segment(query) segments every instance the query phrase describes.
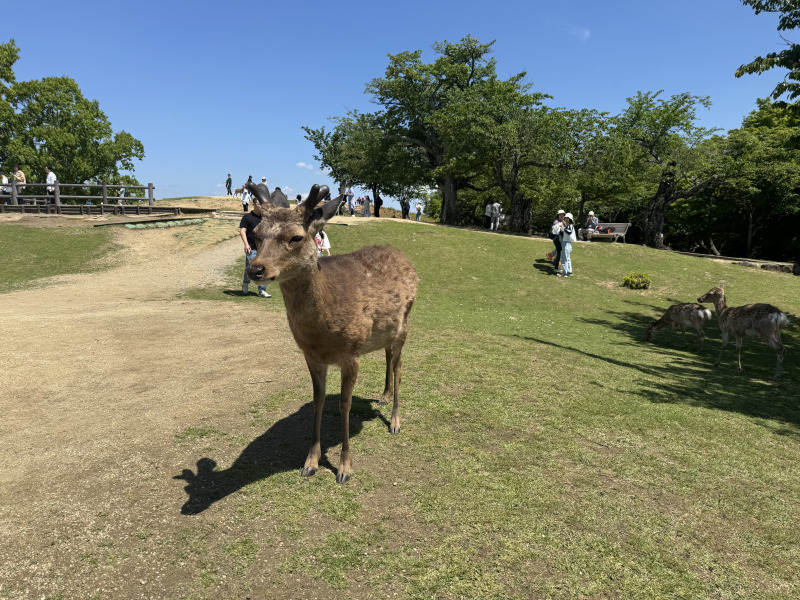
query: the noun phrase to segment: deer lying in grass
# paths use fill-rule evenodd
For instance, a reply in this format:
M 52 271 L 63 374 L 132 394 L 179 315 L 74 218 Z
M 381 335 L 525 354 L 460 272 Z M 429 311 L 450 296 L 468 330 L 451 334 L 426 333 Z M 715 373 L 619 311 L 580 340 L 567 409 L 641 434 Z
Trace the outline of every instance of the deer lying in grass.
M 697 333 L 699 344 L 699 350 L 703 349 L 704 341 L 705 337 L 704 332 L 704 322 L 711 319 L 711 313 L 708 309 L 701 305 L 696 303 L 683 303 L 670 306 L 660 319 L 654 320 L 648 329 L 647 334 L 647 338 L 648 342 L 652 342 L 657 332 L 666 327 L 670 327 L 670 331 L 674 331 L 676 327 L 680 328 L 683 334 L 684 345 L 686 345 L 686 337 L 685 332 L 687 327 L 693 327 Z
M 735 338 L 738 356 L 738 369 L 742 371 L 741 360 L 741 346 L 745 337 L 758 338 L 776 351 L 777 359 L 777 365 L 773 380 L 777 380 L 780 376 L 785 353 L 785 349 L 781 341 L 781 329 L 788 324 L 787 315 L 774 306 L 762 303 L 731 307 L 727 307 L 723 282 L 718 286 L 713 288 L 696 300 L 700 303 L 714 303 L 720 326 L 722 343 L 719 355 L 715 365 L 719 365 L 726 346 L 731 335 Z
M 349 416 L 353 389 L 358 375 L 360 355 L 384 348 L 386 357 L 386 375 L 382 403 L 386 403 L 393 392 L 393 408 L 389 431 L 396 435 L 400 430 L 398 390 L 401 378 L 401 354 L 409 328 L 408 317 L 416 297 L 418 281 L 414 265 L 402 252 L 389 246 L 372 246 L 347 254 L 318 258 L 314 236 L 336 212 L 342 200 L 341 196 L 316 209 L 317 204 L 328 195 L 328 187 L 314 185 L 306 201 L 298 208 L 276 207 L 267 190 L 248 183 L 248 189 L 262 205 L 262 221 L 254 231 L 258 253 L 248 267 L 248 277 L 256 283 L 278 281 L 284 299 L 288 321 L 295 340 L 304 354 L 313 382 L 314 416 L 311 446 L 301 475 L 308 477 L 316 473 L 321 455 L 320 432 L 323 408 L 326 396 L 326 380 L 328 365 L 337 364 L 341 370 L 340 408 L 343 440 L 337 482 L 346 483 L 352 474 L 349 446 Z

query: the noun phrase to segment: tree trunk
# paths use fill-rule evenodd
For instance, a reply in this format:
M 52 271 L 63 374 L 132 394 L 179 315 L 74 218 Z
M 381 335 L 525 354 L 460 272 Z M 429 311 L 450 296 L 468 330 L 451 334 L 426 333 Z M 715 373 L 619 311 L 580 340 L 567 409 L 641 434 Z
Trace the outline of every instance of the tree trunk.
M 460 213 L 458 205 L 457 196 L 456 177 L 451 174 L 446 174 L 440 187 L 442 194 L 442 207 L 440 219 L 442 223 L 453 225 L 460 225 Z
M 676 185 L 674 177 L 674 173 L 666 173 L 659 183 L 659 187 L 655 195 L 646 208 L 644 215 L 644 241 L 646 246 L 663 249 L 665 246 L 663 240 L 663 228 L 666 211 L 675 199 L 675 193 Z

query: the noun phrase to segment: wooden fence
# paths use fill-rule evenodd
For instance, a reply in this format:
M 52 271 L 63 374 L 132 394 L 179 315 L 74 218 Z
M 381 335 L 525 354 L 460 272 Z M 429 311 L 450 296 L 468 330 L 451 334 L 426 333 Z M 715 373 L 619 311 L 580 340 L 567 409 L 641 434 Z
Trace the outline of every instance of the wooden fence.
M 61 205 L 63 200 L 101 201 L 101 204 L 109 204 L 109 198 L 116 200 L 116 204 L 126 204 L 129 199 L 134 197 L 126 195 L 120 196 L 118 191 L 109 197 L 109 190 L 120 190 L 124 189 L 126 193 L 132 190 L 148 190 L 147 200 L 150 207 L 154 206 L 154 186 L 151 182 L 144 186 L 140 186 L 117 184 L 108 184 L 104 182 L 100 184 L 88 184 L 84 183 L 74 184 L 61 183 L 57 181 L 53 184 L 39 183 L 30 183 L 22 185 L 12 180 L 7 185 L 10 189 L 10 198 L 12 206 L 46 204 Z M 93 196 L 81 195 L 67 195 L 62 193 L 62 188 L 100 189 L 102 194 Z M 38 188 L 46 192 L 48 187 L 54 187 L 53 193 L 35 194 L 26 193 L 27 188 Z

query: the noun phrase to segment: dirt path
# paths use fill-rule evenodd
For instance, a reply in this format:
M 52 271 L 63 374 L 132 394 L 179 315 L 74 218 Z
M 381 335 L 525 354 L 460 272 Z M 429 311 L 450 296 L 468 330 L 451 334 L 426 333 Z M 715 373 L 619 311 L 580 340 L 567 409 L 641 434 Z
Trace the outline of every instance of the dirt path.
M 124 521 L 129 498 L 140 498 L 140 509 L 179 526 L 183 482 L 171 481 L 181 460 L 175 457 L 175 435 L 210 418 L 217 424 L 246 411 L 258 398 L 306 376 L 305 364 L 296 351 L 284 314 L 260 310 L 259 300 L 242 304 L 179 299 L 183 289 L 222 283 L 222 272 L 241 255 L 241 241 L 236 237 L 209 247 L 183 247 L 173 229 L 131 230 L 115 229 L 115 241 L 125 249 L 111 259 L 117 265 L 103 273 L 57 277 L 31 289 L 0 296 L 6 309 L 0 320 L 4 364 L 0 377 L 0 454 L 5 460 L 0 475 L 0 598 L 49 597 L 58 581 L 70 591 L 65 597 L 89 597 L 94 589 L 104 589 L 103 597 L 135 597 L 125 589 L 127 578 L 100 573 L 75 578 L 72 568 L 99 515 L 105 514 Z

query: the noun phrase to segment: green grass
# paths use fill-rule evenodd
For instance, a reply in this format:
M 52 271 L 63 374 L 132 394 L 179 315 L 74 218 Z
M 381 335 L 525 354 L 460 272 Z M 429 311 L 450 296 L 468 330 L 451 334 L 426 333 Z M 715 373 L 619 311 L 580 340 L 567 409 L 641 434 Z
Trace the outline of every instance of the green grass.
M 101 268 L 99 260 L 115 248 L 110 241 L 111 233 L 105 228 L 78 227 L 58 228 L 38 228 L 14 225 L 2 225 L 0 239 L 0 254 L 3 258 L 0 262 L 0 294 L 29 286 L 42 278 L 64 274 L 94 272 Z
M 145 522 L 133 523 L 136 539 L 150 548 L 162 541 L 164 562 L 186 562 L 193 579 L 182 590 L 186 597 L 292 596 L 297 581 L 314 581 L 313 594 L 335 597 L 468 598 L 731 598 L 782 599 L 800 596 L 800 478 L 800 435 L 798 315 L 800 311 L 800 278 L 622 244 L 575 244 L 572 279 L 556 279 L 544 259 L 550 241 L 385 221 L 327 228 L 335 254 L 387 242 L 405 251 L 417 266 L 420 288 L 403 357 L 402 433 L 389 436 L 384 422 L 392 410 L 372 402 L 384 383 L 381 353 L 363 357 L 351 417 L 351 441 L 355 476 L 340 487 L 328 467 L 309 480 L 299 477 L 311 425 L 309 408 L 290 408 L 311 395 L 310 380 L 296 382 L 253 405 L 239 430 L 209 422 L 191 423 L 174 441 L 191 461 L 193 444 L 212 443 L 238 459 L 212 469 L 206 493 L 214 509 L 188 521 L 183 535 L 163 540 Z M 720 344 L 715 318 L 706 327 L 706 349 L 696 353 L 693 332 L 685 348 L 679 333 L 662 332 L 653 345 L 645 342 L 647 326 L 671 303 L 693 301 L 724 278 L 730 304 L 772 302 L 791 316 L 783 337 L 788 350 L 781 382 L 770 383 L 776 354 L 759 341 L 745 341 L 742 356 L 745 371 L 737 372 L 734 349 L 729 348 L 719 368 L 712 367 Z M 270 301 L 240 294 L 243 260 L 231 266 L 225 286 L 188 291 L 187 298 L 245 303 L 276 315 L 284 310 L 277 285 Z M 338 370 L 331 369 L 322 434 L 332 468 L 338 451 Z M 653 285 L 646 291 L 621 286 L 630 272 L 647 272 Z
M 341 590 L 365 571 L 373 591 L 400 585 L 409 598 L 608 598 L 783 598 L 798 595 L 800 485 L 795 475 L 800 445 L 796 316 L 800 310 L 800 280 L 791 276 L 619 244 L 577 244 L 573 253 L 574 277 L 565 281 L 552 276 L 544 258 L 550 242 L 442 228 L 414 227 L 388 222 L 327 227 L 336 253 L 375 243 L 390 243 L 405 251 L 417 265 L 421 284 L 404 357 L 403 431 L 397 440 L 378 427 L 366 427 L 354 438 L 355 456 L 387 456 L 392 475 L 377 482 L 378 490 L 394 484 L 406 532 L 391 533 L 370 507 L 364 479 L 375 485 L 375 476 L 357 468 L 352 486 L 336 487 L 321 473 L 313 485 L 299 488 L 302 500 L 282 514 L 318 505 L 333 530 L 312 546 L 297 546 L 282 568 L 301 571 Z M 769 301 L 789 313 L 793 323 L 784 335 L 788 353 L 781 383 L 770 383 L 776 354 L 760 342 L 747 341 L 743 351 L 744 372 L 738 373 L 731 348 L 718 369 L 711 366 L 720 345 L 716 320 L 707 325 L 706 351 L 695 353 L 693 334 L 686 349 L 679 334 L 663 333 L 654 345 L 645 342 L 647 325 L 672 303 L 692 301 L 725 278 L 730 304 Z M 364 360 L 356 394 L 380 389 L 383 363 L 377 354 Z M 252 483 L 260 497 L 279 498 L 281 485 L 301 485 L 293 472 L 282 484 L 272 476 Z M 632 290 L 621 285 L 630 272 L 647 272 L 652 280 L 651 290 Z M 300 521 L 291 536 L 314 536 Z M 242 266 L 236 266 L 229 286 L 236 290 Z M 261 303 L 265 311 L 283 311 L 282 303 Z M 374 554 L 368 546 L 398 537 Z M 321 508 L 344 503 L 344 512 Z M 329 381 L 329 394 L 336 394 L 337 381 Z M 330 409 L 330 426 L 336 427 L 335 409 Z M 229 301 L 258 301 L 231 295 Z

